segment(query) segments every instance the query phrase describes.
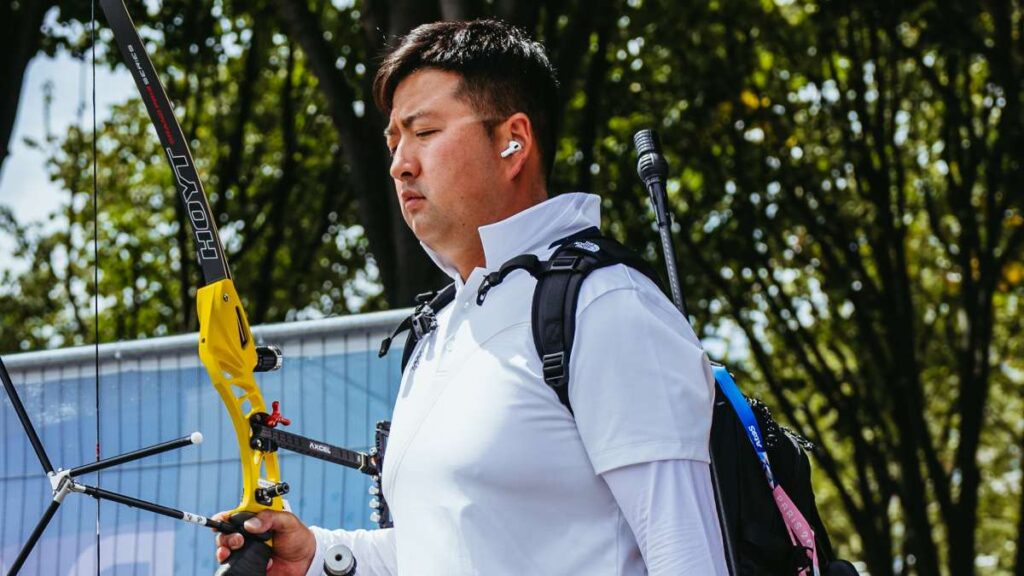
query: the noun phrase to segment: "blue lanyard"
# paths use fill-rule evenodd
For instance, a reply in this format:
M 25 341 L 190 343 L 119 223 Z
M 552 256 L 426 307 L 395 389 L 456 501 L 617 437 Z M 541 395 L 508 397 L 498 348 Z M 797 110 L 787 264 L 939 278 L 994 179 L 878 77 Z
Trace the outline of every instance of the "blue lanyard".
M 776 504 L 788 529 L 792 543 L 807 549 L 812 563 L 810 573 L 816 576 L 821 576 L 814 533 L 813 529 L 803 516 L 781 485 L 776 483 L 763 442 L 763 436 L 754 414 L 746 400 L 726 368 L 720 365 L 712 364 L 713 373 L 717 382 L 739 418 L 764 470 Z M 799 574 L 804 575 L 809 571 L 801 569 Z
M 755 416 L 746 399 L 741 392 L 728 371 L 724 366 L 712 363 L 713 373 L 717 382 L 739 418 L 750 441 L 753 446 L 758 457 L 761 462 L 771 488 L 774 489 L 777 485 L 770 465 L 769 460 L 763 441 L 763 436 Z

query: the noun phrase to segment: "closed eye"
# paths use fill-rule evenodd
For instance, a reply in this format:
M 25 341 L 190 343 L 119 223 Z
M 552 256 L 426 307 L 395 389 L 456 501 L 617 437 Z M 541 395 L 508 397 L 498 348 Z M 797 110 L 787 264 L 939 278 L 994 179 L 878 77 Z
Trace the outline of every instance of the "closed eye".
M 440 131 L 439 129 L 425 129 L 414 132 L 414 135 L 418 138 L 425 138 L 430 136 Z M 390 157 L 394 157 L 397 149 L 397 145 L 394 146 L 388 145 L 388 149 Z

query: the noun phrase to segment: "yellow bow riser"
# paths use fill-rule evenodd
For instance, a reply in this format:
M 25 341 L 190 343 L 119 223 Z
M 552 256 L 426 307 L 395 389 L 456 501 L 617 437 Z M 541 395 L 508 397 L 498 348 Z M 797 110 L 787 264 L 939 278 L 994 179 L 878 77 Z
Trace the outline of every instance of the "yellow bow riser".
M 243 491 L 241 503 L 232 513 L 245 512 L 255 513 L 264 509 L 283 510 L 282 498 L 274 498 L 270 506 L 257 501 L 255 495 L 258 488 L 271 486 L 280 482 L 280 471 L 276 452 L 267 452 L 253 449 L 250 444 L 251 435 L 250 418 L 255 413 L 267 413 L 266 405 L 254 377 L 257 356 L 251 332 L 239 297 L 231 280 L 225 279 L 207 285 L 199 289 L 197 295 L 197 308 L 200 327 L 199 354 L 215 388 L 220 395 L 228 411 L 238 442 L 243 478 Z

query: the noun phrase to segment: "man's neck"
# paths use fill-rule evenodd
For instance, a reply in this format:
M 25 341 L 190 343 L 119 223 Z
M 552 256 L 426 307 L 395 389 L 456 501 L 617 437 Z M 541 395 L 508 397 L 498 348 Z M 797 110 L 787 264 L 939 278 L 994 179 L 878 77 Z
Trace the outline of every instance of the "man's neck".
M 455 258 L 449 259 L 458 272 L 463 282 L 465 282 L 474 269 L 480 267 L 484 267 L 486 263 L 485 255 L 478 231 L 472 235 L 473 241 L 460 252 Z

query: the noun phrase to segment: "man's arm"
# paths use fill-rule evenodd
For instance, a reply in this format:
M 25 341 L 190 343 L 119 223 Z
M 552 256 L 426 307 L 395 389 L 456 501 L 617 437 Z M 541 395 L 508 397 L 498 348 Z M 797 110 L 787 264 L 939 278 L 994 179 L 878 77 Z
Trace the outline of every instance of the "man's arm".
M 601 475 L 607 484 L 631 528 L 648 569 L 649 576 L 664 576 L 684 574 L 699 574 L 728 576 L 708 463 L 691 460 L 663 460 L 632 465 L 608 471 Z
M 582 287 L 573 355 L 569 393 L 578 429 L 596 472 L 605 480 L 633 532 L 651 576 L 686 574 L 727 575 L 709 468 L 709 443 L 714 393 L 713 375 L 697 336 L 681 314 L 647 277 L 623 266 L 594 271 Z

